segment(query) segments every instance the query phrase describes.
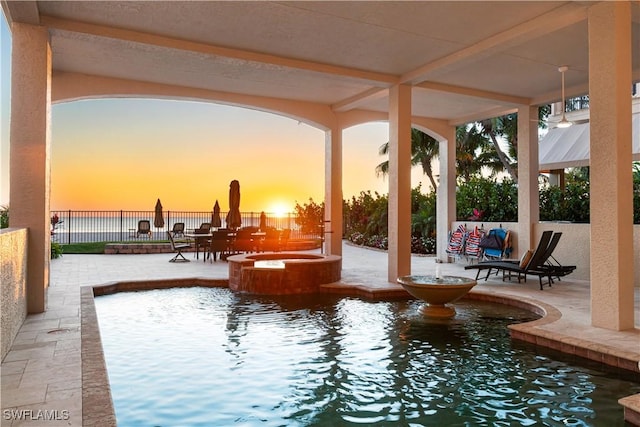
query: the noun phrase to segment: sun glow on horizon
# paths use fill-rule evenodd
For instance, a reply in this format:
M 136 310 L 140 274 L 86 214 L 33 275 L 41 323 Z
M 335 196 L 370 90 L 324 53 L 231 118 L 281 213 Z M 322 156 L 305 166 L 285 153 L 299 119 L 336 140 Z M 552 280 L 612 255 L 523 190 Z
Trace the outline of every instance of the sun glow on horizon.
M 270 205 L 268 211 L 266 213 L 278 218 L 282 218 L 287 217 L 289 213 L 293 212 L 293 208 L 282 202 L 275 202 Z

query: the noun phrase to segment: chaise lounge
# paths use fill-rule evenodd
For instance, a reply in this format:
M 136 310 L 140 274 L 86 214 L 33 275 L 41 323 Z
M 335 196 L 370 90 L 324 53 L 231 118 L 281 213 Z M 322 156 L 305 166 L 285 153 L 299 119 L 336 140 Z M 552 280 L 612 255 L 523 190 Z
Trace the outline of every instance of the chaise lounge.
M 488 270 L 484 279 L 487 280 L 492 271 L 502 271 L 503 275 L 503 280 L 508 277 L 510 280 L 513 273 L 515 273 L 519 283 L 523 278 L 526 282 L 526 275 L 533 275 L 538 276 L 541 290 L 543 289 L 543 278 L 546 277 L 550 287 L 553 281 L 552 277 L 560 277 L 570 273 L 575 270 L 575 266 L 564 266 L 551 264 L 549 261 L 562 233 L 555 233 L 554 236 L 552 231 L 544 231 L 534 252 L 527 251 L 519 261 L 488 261 L 466 266 L 465 269 L 477 269 L 476 280 L 478 279 L 481 271 Z

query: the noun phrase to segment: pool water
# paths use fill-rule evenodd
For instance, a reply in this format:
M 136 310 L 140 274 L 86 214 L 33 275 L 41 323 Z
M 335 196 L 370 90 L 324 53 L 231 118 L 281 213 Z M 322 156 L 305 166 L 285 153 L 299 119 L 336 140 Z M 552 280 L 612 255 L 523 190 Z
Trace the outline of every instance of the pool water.
M 553 358 L 530 346 L 511 341 L 505 325 L 535 319 L 533 314 L 516 308 L 470 300 L 458 301 L 456 318 L 443 321 L 428 320 L 419 315 L 420 301 L 370 302 L 352 298 L 319 295 L 260 298 L 231 293 L 228 289 L 192 287 L 116 294 L 95 298 L 118 426 L 339 426 L 343 425 L 414 426 L 536 425 L 607 426 L 624 425 L 620 397 L 640 392 L 640 383 L 629 381 L 629 372 L 621 375 Z

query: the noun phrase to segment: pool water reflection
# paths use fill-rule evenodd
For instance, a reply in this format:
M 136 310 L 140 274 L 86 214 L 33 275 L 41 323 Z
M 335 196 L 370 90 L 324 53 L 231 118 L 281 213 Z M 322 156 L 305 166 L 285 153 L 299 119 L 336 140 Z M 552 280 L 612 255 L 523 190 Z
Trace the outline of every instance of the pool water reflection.
M 640 384 L 598 370 L 573 365 L 537 352 L 527 345 L 510 342 L 507 324 L 535 319 L 533 314 L 516 308 L 464 299 L 456 304 L 458 315 L 452 320 L 428 320 L 418 313 L 422 301 L 369 302 L 351 298 L 318 295 L 259 298 L 237 294 L 222 288 L 181 288 L 106 295 L 95 299 L 116 414 L 119 426 L 164 426 L 259 425 L 264 426 L 413 425 L 625 425 L 617 398 L 640 392 Z

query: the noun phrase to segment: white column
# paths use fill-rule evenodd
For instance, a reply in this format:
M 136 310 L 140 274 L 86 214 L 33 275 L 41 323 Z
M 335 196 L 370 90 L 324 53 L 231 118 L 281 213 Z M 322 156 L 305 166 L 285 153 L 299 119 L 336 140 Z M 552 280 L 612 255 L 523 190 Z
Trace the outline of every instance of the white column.
M 437 259 L 442 262 L 448 262 L 448 257 L 446 251 L 448 240 L 448 234 L 452 224 L 456 219 L 456 129 L 453 125 L 444 136 L 447 139 L 439 142 L 439 165 L 440 175 L 437 193 L 437 210 L 436 214 L 437 240 Z
M 411 86 L 405 85 L 398 85 L 390 88 L 389 96 L 389 196 L 388 219 L 388 281 L 396 282 L 397 277 L 410 274 L 411 270 Z
M 325 229 L 325 250 L 327 254 L 342 255 L 342 225 L 343 221 L 342 210 L 342 133 L 341 129 L 336 128 L 325 132 Z
M 12 23 L 12 83 L 10 139 L 10 227 L 28 228 L 27 309 L 29 313 L 38 313 L 46 310 L 46 289 L 49 283 L 50 247 L 50 151 L 51 53 L 47 28 L 17 23 Z
M 518 218 L 517 248 L 521 254 L 530 249 L 534 249 L 537 244 L 537 240 L 533 235 L 533 225 L 539 223 L 539 193 L 538 182 L 539 168 L 538 145 L 538 108 L 531 106 L 521 106 L 518 110 Z
M 603 2 L 590 7 L 588 12 L 589 46 L 590 143 L 590 211 L 591 233 L 591 321 L 593 326 L 616 330 L 632 329 L 634 325 L 634 305 L 633 272 L 634 267 L 631 133 L 631 14 L 629 2 Z

